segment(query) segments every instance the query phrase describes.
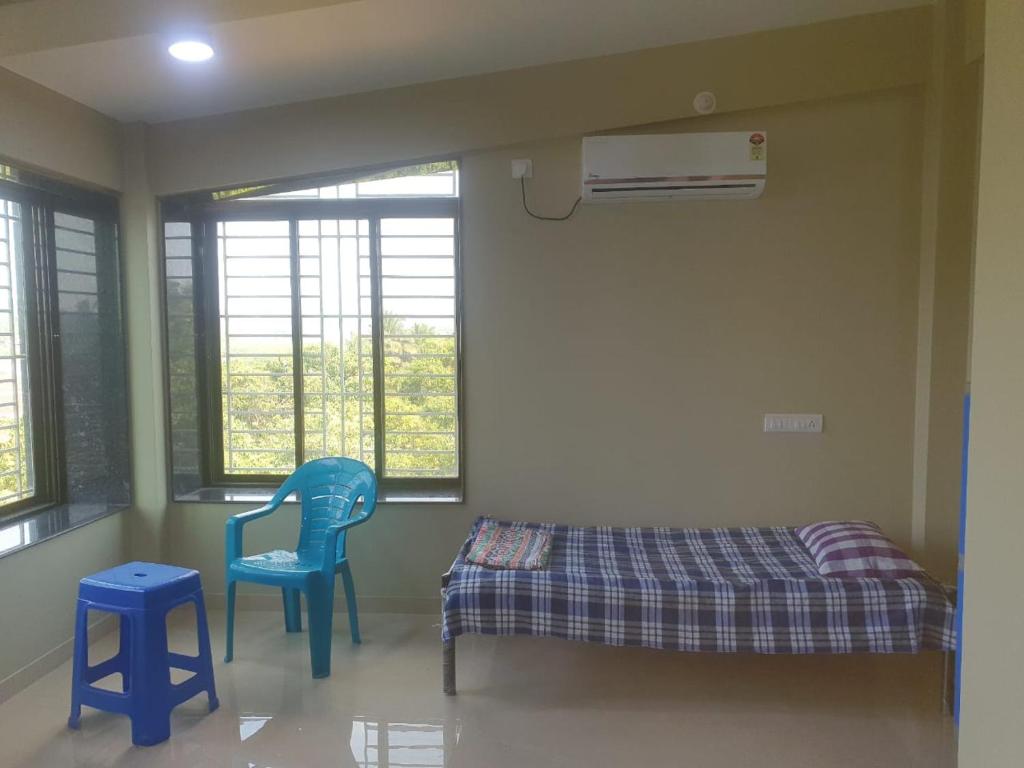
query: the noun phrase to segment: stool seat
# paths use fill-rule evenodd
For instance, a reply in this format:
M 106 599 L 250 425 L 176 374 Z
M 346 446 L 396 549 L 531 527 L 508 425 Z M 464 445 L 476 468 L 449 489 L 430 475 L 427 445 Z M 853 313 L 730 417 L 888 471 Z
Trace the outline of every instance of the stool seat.
M 131 718 L 133 744 L 147 746 L 166 740 L 170 734 L 170 713 L 174 707 L 201 692 L 207 692 L 210 712 L 218 707 L 207 623 L 200 577 L 198 571 L 161 564 L 130 562 L 81 579 L 77 604 L 71 704 L 69 728 L 79 728 L 81 707 L 85 705 L 105 711 L 126 714 Z M 113 613 L 120 617 L 119 649 L 116 655 L 94 666 L 88 664 L 88 614 L 89 610 Z M 173 608 L 191 602 L 195 608 L 199 651 L 197 657 L 168 652 L 166 616 Z M 98 688 L 92 684 L 112 674 L 121 675 L 121 692 Z M 171 683 L 170 668 L 193 672 L 192 676 L 180 683 Z
M 79 598 L 101 603 L 114 599 L 120 607 L 142 609 L 150 605 L 175 601 L 201 589 L 200 575 L 197 571 L 175 566 L 136 561 L 114 567 L 83 578 L 80 583 Z

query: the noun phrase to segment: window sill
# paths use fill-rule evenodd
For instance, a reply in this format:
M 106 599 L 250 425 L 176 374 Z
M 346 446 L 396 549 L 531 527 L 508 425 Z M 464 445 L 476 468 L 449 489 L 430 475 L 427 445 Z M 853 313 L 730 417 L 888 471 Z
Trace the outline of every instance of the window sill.
M 173 502 L 181 503 L 250 504 L 260 505 L 269 501 L 277 490 L 273 488 L 239 487 L 205 487 L 189 493 L 174 496 Z M 463 494 L 449 491 L 412 491 L 404 490 L 384 492 L 378 495 L 378 504 L 404 504 L 408 503 L 419 504 L 463 504 Z M 286 503 L 296 501 L 294 495 L 286 499 Z
M 127 504 L 114 505 L 99 503 L 71 503 L 28 512 L 0 521 L 0 559 L 129 508 Z

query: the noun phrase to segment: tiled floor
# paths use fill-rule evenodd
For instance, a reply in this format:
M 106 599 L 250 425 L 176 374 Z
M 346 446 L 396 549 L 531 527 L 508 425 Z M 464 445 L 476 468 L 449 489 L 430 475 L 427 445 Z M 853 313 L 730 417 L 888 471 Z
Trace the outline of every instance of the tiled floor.
M 953 728 L 939 712 L 939 657 L 787 657 L 705 656 L 611 648 L 529 638 L 461 638 L 458 650 L 459 695 L 450 699 L 441 693 L 439 636 L 431 616 L 363 614 L 364 645 L 351 647 L 342 616 L 336 628 L 332 678 L 316 681 L 310 679 L 305 635 L 285 635 L 276 613 L 242 612 L 234 663 L 215 665 L 222 707 L 210 715 L 201 696 L 175 710 L 170 741 L 152 748 L 132 748 L 127 719 L 85 709 L 79 733 L 66 730 L 69 665 L 65 665 L 0 706 L 0 766 L 104 766 L 274 768 L 364 768 L 450 766 L 482 768 L 594 766 L 720 768 L 743 766 L 799 768 L 953 766 Z M 223 615 L 212 612 L 216 657 L 222 655 Z M 185 650 L 183 626 L 175 626 L 173 644 Z M 99 643 L 108 654 L 114 648 L 112 634 Z

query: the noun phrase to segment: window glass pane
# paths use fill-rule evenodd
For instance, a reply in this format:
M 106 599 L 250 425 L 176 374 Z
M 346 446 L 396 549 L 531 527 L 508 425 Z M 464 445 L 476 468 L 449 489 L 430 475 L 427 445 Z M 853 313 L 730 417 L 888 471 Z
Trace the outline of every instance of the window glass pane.
M 302 299 L 304 410 L 304 448 L 306 460 L 329 456 L 356 457 L 373 467 L 375 446 L 374 428 L 373 365 L 370 260 L 362 257 L 369 253 L 369 226 L 366 220 L 305 220 L 299 222 L 300 284 Z
M 24 255 L 22 247 L 21 206 L 14 202 L 0 199 L 0 504 L 8 504 L 32 497 L 35 492 L 35 476 L 33 464 L 31 413 L 27 341 L 27 320 Z
M 225 475 L 278 475 L 290 473 L 295 467 L 295 434 L 289 225 L 287 221 L 217 222 L 217 243 L 219 286 L 220 351 L 223 427 L 223 462 Z
M 175 491 L 183 497 L 198 489 L 199 478 L 262 483 L 261 475 L 282 475 L 292 470 L 296 461 L 342 455 L 361 459 L 386 479 L 459 479 L 459 397 L 455 198 L 460 194 L 457 162 L 447 161 L 305 183 L 287 182 L 249 185 L 213 192 L 208 209 L 194 212 L 208 221 L 217 261 L 207 272 L 214 284 L 198 285 L 203 276 L 185 224 L 167 235 L 167 290 L 181 310 L 179 319 L 168 318 L 169 335 L 181 341 L 170 369 L 182 392 L 172 391 L 172 434 L 180 420 L 174 445 L 181 456 L 194 456 L 193 489 L 176 484 Z M 203 419 L 203 384 L 207 370 L 218 378 L 209 384 L 222 390 L 208 432 Z M 261 221 L 242 213 L 251 200 L 263 200 L 275 219 Z M 219 339 L 219 348 L 199 348 L 206 322 L 211 336 Z M 209 445 L 215 446 L 210 469 L 202 466 Z M 179 458 L 173 457 L 175 478 L 184 476 Z M 413 201 L 426 200 L 421 211 Z M 192 295 L 208 297 L 197 304 Z M 237 212 L 220 217 L 230 207 Z
M 112 223 L 65 213 L 58 210 L 53 215 L 60 332 L 61 389 L 68 501 L 74 503 L 125 504 L 129 502 L 129 446 L 125 367 L 116 230 Z
M 193 273 L 193 239 L 192 224 L 185 222 L 167 222 L 165 226 L 165 289 L 172 470 L 172 483 L 175 494 L 190 493 L 202 486 L 201 459 L 201 437 L 199 427 L 199 391 L 196 366 L 195 315 L 198 294 Z
M 217 200 L 232 197 L 239 199 L 281 198 L 297 200 L 310 199 L 361 199 L 415 197 L 457 197 L 459 193 L 458 165 L 453 161 L 422 164 L 383 172 L 356 179 L 348 179 L 340 183 L 289 191 L 267 194 L 272 189 L 273 185 L 237 190 L 238 194 L 232 195 L 230 189 L 214 195 Z
M 384 473 L 385 477 L 458 477 L 457 369 L 454 219 L 450 218 L 386 218 L 381 220 L 381 299 L 383 315 L 384 387 Z

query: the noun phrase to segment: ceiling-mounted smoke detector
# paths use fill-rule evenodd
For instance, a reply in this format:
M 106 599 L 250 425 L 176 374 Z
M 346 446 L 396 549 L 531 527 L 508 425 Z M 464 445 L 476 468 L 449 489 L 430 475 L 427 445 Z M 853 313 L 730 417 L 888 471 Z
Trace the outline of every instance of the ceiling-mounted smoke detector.
M 717 102 L 714 93 L 709 91 L 704 91 L 697 94 L 693 100 L 693 107 L 698 114 L 705 115 L 715 112 Z

